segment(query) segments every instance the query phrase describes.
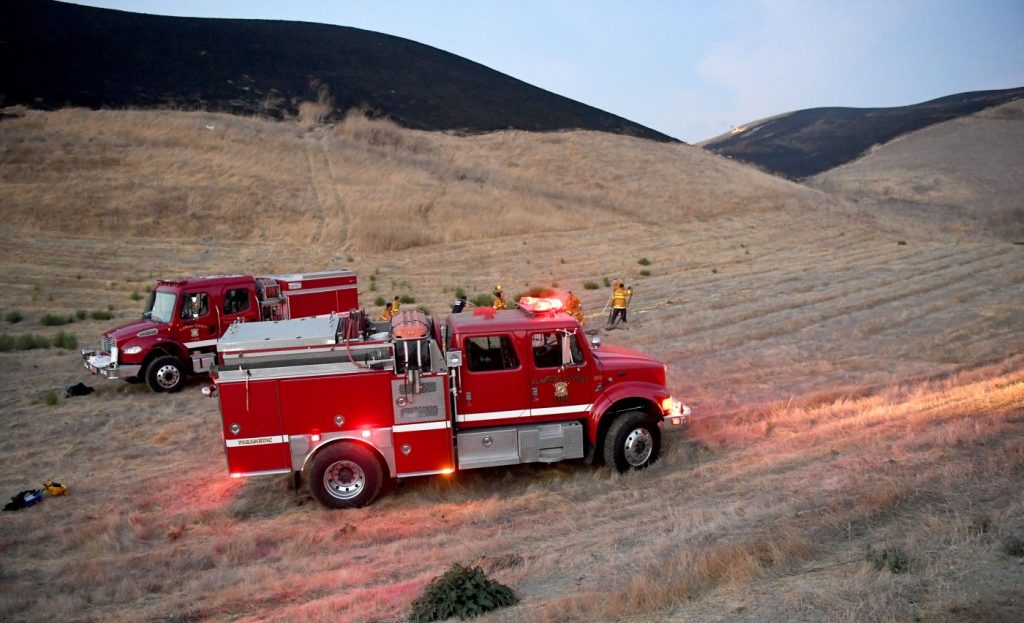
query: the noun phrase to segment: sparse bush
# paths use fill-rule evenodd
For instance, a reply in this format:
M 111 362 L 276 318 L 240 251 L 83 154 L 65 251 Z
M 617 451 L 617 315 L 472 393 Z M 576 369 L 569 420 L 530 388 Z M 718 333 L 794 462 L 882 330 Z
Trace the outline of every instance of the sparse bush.
M 638 264 L 642 265 L 643 266 L 650 266 L 651 262 L 648 258 L 644 257 L 639 260 L 638 259 Z
M 588 290 L 596 290 L 600 287 L 598 283 L 592 281 L 588 281 L 583 284 L 585 289 Z
M 479 307 L 489 307 L 493 304 L 494 298 L 491 294 L 479 294 L 468 300 L 473 305 Z
M 23 315 L 20 311 L 16 310 L 11 310 L 5 314 L 5 319 L 7 322 L 12 324 L 20 322 L 24 319 Z
M 374 304 L 377 306 L 382 307 L 386 305 L 386 301 L 384 297 L 382 296 L 377 296 L 374 300 Z
M 642 276 L 649 276 L 651 275 L 651 271 L 647 269 L 643 269 L 638 273 Z
M 20 351 L 27 350 L 42 349 L 49 348 L 50 342 L 46 337 L 37 335 L 30 333 L 18 335 L 15 339 L 15 349 Z
M 1024 540 L 1015 535 L 1010 535 L 1005 537 L 1002 544 L 1002 550 L 1005 554 L 1016 557 L 1024 558 Z
M 430 312 L 429 308 L 423 305 L 419 305 L 415 308 L 417 309 L 428 315 L 430 314 Z
M 349 254 L 347 255 L 346 256 L 346 261 L 350 263 L 354 261 L 354 257 L 350 254 Z
M 136 301 L 141 300 L 142 296 L 137 290 L 133 290 L 130 296 L 130 297 L 132 301 Z
M 604 287 L 611 287 L 611 282 L 609 278 L 608 277 L 604 277 L 603 282 Z
M 43 395 L 43 400 L 45 404 L 49 406 L 53 406 L 57 404 L 59 400 L 59 397 L 56 391 L 52 389 L 48 389 Z
M 66 324 L 70 321 L 69 318 L 49 313 L 43 316 L 40 321 L 44 326 L 62 326 Z
M 455 298 L 461 298 L 461 297 L 466 295 L 465 290 L 461 287 L 456 287 L 454 293 Z
M 712 271 L 713 274 L 717 274 L 719 272 L 717 268 L 713 268 Z
M 906 245 L 908 244 L 906 240 L 898 240 L 897 243 L 899 245 Z
M 76 311 L 75 315 L 78 320 L 83 320 L 87 319 L 89 313 L 85 310 L 83 310 L 79 309 L 81 310 L 76 310 Z
M 52 339 L 52 345 L 57 348 L 68 350 L 75 350 L 78 346 L 77 338 L 73 335 L 60 330 Z
M 413 296 L 406 294 L 400 295 L 400 303 L 405 304 L 413 304 L 416 302 Z
M 16 345 L 14 337 L 7 334 L 2 334 L 0 337 L 0 352 L 8 352 L 14 350 Z
M 510 588 L 487 577 L 480 567 L 467 568 L 455 563 L 444 575 L 434 578 L 426 587 L 423 594 L 413 602 L 410 619 L 418 623 L 424 623 L 457 617 L 462 621 L 495 609 L 516 604 L 519 600 Z
M 907 555 L 903 549 L 897 546 L 888 545 L 881 550 L 876 551 L 868 544 L 866 555 L 868 561 L 872 563 L 877 570 L 887 570 L 894 574 L 898 574 L 906 572 L 909 567 L 909 561 Z
M 98 310 L 96 311 L 92 311 L 90 315 L 92 319 L 97 320 L 109 320 L 113 318 L 112 311 L 106 311 Z

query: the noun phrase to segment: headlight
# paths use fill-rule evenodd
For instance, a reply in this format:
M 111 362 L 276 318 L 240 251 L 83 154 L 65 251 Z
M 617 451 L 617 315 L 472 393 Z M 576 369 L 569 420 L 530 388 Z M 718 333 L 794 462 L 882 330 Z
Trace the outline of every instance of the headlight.
M 135 345 L 137 346 L 131 346 L 124 348 L 123 353 L 127 355 L 134 355 L 139 353 L 143 350 L 141 346 Z

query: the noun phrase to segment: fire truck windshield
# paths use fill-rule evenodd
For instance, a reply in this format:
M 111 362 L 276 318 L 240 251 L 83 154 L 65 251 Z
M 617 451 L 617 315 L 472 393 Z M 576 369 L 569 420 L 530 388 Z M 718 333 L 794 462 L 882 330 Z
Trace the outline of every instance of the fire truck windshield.
M 149 295 L 143 317 L 162 323 L 169 323 L 173 315 L 174 306 L 176 301 L 176 294 L 169 292 L 155 290 Z

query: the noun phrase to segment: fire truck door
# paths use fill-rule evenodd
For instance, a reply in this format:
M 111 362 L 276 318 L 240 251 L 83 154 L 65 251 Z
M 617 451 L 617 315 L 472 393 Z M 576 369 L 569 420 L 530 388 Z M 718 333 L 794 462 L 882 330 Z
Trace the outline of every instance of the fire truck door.
M 394 423 L 392 428 L 396 470 L 398 477 L 449 472 L 454 468 L 453 437 L 448 402 L 448 378 L 446 374 L 435 374 L 420 377 L 417 382 L 410 383 L 408 378 L 398 378 L 391 381 Z
M 287 437 L 283 434 L 277 381 L 240 382 L 220 383 L 220 395 L 223 419 L 225 446 L 230 473 L 239 475 L 286 471 L 290 470 L 290 448 Z
M 179 305 L 178 318 L 173 325 L 172 331 L 177 332 L 176 339 L 190 349 L 202 348 L 215 345 L 219 335 L 217 329 L 217 318 L 210 304 L 210 296 L 208 292 L 194 292 L 183 292 Z
M 463 364 L 460 371 L 461 386 L 457 395 L 457 419 L 460 426 L 486 426 L 501 423 L 520 423 L 529 416 L 529 390 L 524 366 L 514 346 L 515 342 L 512 335 L 495 335 L 467 337 L 463 339 Z
M 589 412 L 593 399 L 593 388 L 592 372 L 579 347 L 576 333 L 559 330 L 532 333 L 530 337 L 531 351 L 528 366 L 530 377 L 530 414 L 532 420 L 562 420 L 575 417 L 582 418 Z

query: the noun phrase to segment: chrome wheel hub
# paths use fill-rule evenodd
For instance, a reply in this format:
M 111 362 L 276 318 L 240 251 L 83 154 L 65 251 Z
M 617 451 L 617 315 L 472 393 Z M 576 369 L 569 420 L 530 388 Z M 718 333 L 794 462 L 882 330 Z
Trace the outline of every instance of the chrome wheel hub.
M 630 433 L 625 440 L 624 449 L 624 455 L 628 464 L 633 467 L 639 467 L 645 464 L 650 457 L 653 451 L 654 442 L 653 437 L 647 429 L 643 428 L 637 428 Z
M 332 463 L 324 473 L 323 483 L 326 490 L 332 496 L 338 499 L 349 500 L 359 495 L 365 487 L 366 477 L 364 472 L 360 466 L 354 462 L 345 460 Z

